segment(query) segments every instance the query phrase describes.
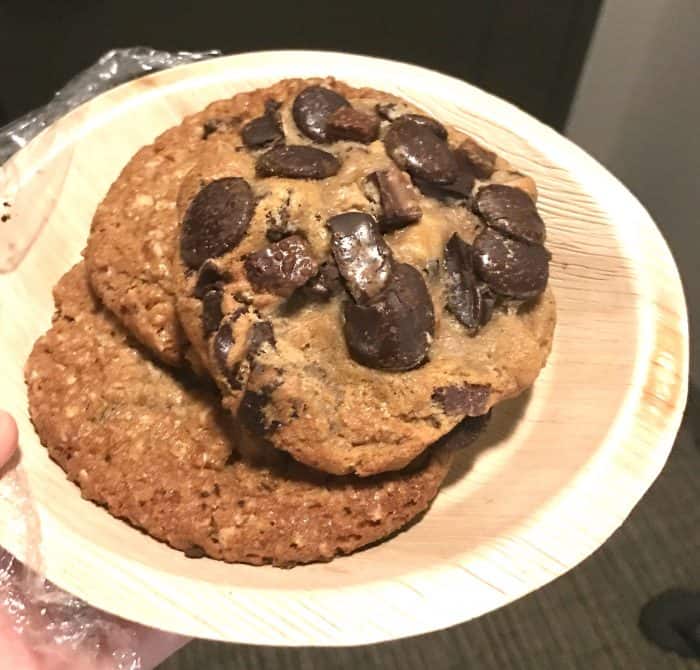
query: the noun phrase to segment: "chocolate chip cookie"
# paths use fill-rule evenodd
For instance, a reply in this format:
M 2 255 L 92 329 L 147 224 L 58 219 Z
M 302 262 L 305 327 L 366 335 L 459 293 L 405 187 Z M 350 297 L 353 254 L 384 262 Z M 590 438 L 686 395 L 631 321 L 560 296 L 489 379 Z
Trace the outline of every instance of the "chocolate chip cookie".
M 236 430 L 229 414 L 225 415 L 213 390 L 152 362 L 133 342 L 115 318 L 100 306 L 89 290 L 83 265 L 78 265 L 62 278 L 55 290 L 56 312 L 52 327 L 35 345 L 26 367 L 31 417 L 50 454 L 81 489 L 83 496 L 106 506 L 110 512 L 194 557 L 205 555 L 228 561 L 284 566 L 329 559 L 385 537 L 405 525 L 428 506 L 448 471 L 452 448 L 469 442 L 481 427 L 478 422 L 465 423 L 403 471 L 370 478 L 336 477 L 312 470 L 247 435 L 233 439 Z
M 163 133 L 150 145 L 139 150 L 124 168 L 97 209 L 94 216 L 85 256 L 91 285 L 102 301 L 139 341 L 166 363 L 177 366 L 183 364 L 188 348 L 175 312 L 175 290 L 172 272 L 172 261 L 177 223 L 176 198 L 182 179 L 196 161 L 199 152 L 211 136 L 232 133 L 238 134 L 243 124 L 257 113 L 257 94 L 242 93 L 230 99 L 214 102 L 201 112 L 185 118 L 181 124 Z M 255 124 L 245 130 L 249 142 L 267 142 L 265 133 L 274 133 L 274 129 L 266 129 L 263 124 Z M 266 89 L 266 97 L 285 95 L 287 84 L 283 83 Z
M 251 94 L 250 110 L 258 112 L 237 131 L 212 134 L 180 187 L 177 203 L 180 224 L 174 259 L 178 313 L 189 340 L 223 393 L 224 403 L 253 431 L 306 465 L 339 475 L 353 473 L 365 476 L 403 467 L 467 416 L 477 416 L 532 384 L 548 356 L 555 323 L 554 299 L 548 287 L 549 261 L 544 223 L 537 210 L 534 183 L 475 141 L 395 97 L 329 80 L 288 82 L 272 96 L 269 90 Z

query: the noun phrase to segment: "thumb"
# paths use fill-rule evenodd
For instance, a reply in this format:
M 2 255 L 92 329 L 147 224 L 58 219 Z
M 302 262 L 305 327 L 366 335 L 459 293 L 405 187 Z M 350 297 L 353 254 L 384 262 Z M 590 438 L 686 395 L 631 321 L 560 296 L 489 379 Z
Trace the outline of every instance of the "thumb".
M 5 412 L 0 411 L 0 467 L 4 466 L 11 457 L 17 447 L 18 441 L 18 432 L 16 424 L 13 418 Z

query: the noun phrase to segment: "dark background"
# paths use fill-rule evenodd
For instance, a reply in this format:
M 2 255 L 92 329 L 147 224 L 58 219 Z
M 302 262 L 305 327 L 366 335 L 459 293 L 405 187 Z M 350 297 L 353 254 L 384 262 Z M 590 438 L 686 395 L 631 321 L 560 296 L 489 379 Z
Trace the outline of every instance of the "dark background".
M 397 0 L 199 1 L 0 0 L 0 125 L 47 101 L 66 81 L 111 48 L 143 45 L 166 50 L 206 50 L 216 48 L 226 53 L 288 48 L 348 51 L 412 62 L 456 76 L 509 100 L 560 131 L 564 127 L 602 0 Z M 700 661 L 683 660 L 656 648 L 644 640 L 635 626 L 640 609 L 650 597 L 671 586 L 697 584 L 700 549 L 697 460 L 700 443 L 700 394 L 694 389 L 686 421 L 663 474 L 623 527 L 591 558 L 566 575 L 516 603 L 471 622 L 425 636 L 366 647 L 331 649 L 288 649 L 194 642 L 161 666 L 162 670 L 348 670 L 358 668 L 390 670 L 645 670 L 700 670 Z
M 467 0 L 448 2 L 441 0 L 366 0 L 230 1 L 134 0 L 103 2 L 96 0 L 0 0 L 0 125 L 47 101 L 67 80 L 111 48 L 142 45 L 168 50 L 204 50 L 216 48 L 228 53 L 281 48 L 320 49 L 355 52 L 413 62 L 457 76 L 512 101 L 557 129 L 563 128 L 601 0 Z

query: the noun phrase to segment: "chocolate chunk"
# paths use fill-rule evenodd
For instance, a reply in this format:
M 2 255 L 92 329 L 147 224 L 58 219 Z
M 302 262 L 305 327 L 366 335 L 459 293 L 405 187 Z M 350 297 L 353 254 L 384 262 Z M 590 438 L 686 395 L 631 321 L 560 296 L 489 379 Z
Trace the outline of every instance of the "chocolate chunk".
M 215 335 L 213 344 L 214 356 L 218 366 L 233 389 L 237 390 L 243 387 L 237 378 L 238 370 L 238 365 L 234 365 L 233 368 L 229 368 L 228 361 L 228 355 L 233 343 L 233 332 L 231 323 L 226 322 L 219 327 Z
M 375 110 L 379 116 L 383 119 L 393 122 L 400 118 L 406 119 L 427 127 L 442 140 L 447 139 L 448 134 L 446 128 L 438 121 L 430 117 L 420 114 L 409 112 L 407 106 L 403 104 L 391 103 L 380 103 L 375 106 Z
M 265 415 L 265 409 L 270 400 L 270 394 L 283 383 L 283 369 L 266 366 L 257 366 L 251 372 L 251 383 L 243 396 L 237 415 L 243 425 L 254 435 L 263 437 L 272 433 L 282 424 L 276 420 L 269 420 Z M 248 359 L 253 358 L 249 352 Z M 290 418 L 294 418 L 294 414 L 290 414 Z M 256 446 L 256 453 L 260 450 Z
M 639 623 L 640 630 L 648 640 L 665 650 L 674 652 L 685 658 L 700 658 L 700 593 L 682 589 L 670 589 L 656 596 L 646 603 L 640 612 Z
M 254 435 L 259 437 L 263 436 L 267 433 L 264 409 L 269 402 L 269 397 L 265 394 L 248 390 L 244 394 L 238 409 L 238 416 L 247 429 Z
M 481 277 L 495 293 L 520 299 L 532 298 L 543 292 L 548 280 L 549 253 L 544 247 L 527 243 L 504 236 L 494 230 L 487 228 L 479 234 L 474 242 L 474 265 L 477 275 Z
M 240 317 L 248 312 L 248 307 L 240 307 L 225 319 L 224 323 L 220 325 L 213 341 L 213 355 L 217 365 L 233 390 L 239 390 L 243 387 L 252 363 L 266 345 L 275 347 L 275 338 L 271 323 L 267 321 L 255 321 L 248 330 L 245 354 L 242 360 L 229 361 L 229 355 L 234 343 L 234 334 L 233 325 Z
M 373 217 L 363 212 L 347 212 L 330 218 L 327 223 L 332 232 L 331 247 L 339 272 L 344 279 L 350 293 L 357 302 L 363 302 L 372 299 L 383 290 L 391 274 L 391 251 L 381 235 Z
M 322 263 L 317 274 L 308 281 L 305 287 L 306 292 L 314 297 L 326 299 L 339 292 L 342 288 L 342 284 L 336 264 L 332 261 Z
M 243 178 L 222 178 L 209 183 L 197 194 L 190 204 L 184 218 L 180 240 L 180 252 L 183 262 L 191 268 L 198 269 L 207 259 L 220 256 L 234 248 L 242 239 L 246 232 L 255 207 L 254 196 L 250 187 Z
M 382 232 L 386 232 L 400 228 L 417 221 L 421 218 L 422 213 L 417 196 L 413 190 L 409 176 L 396 168 L 392 168 L 372 173 L 368 178 L 374 182 L 378 190 L 382 209 L 382 214 L 379 221 Z
M 446 184 L 434 184 L 418 178 L 414 178 L 414 183 L 418 188 L 422 194 L 443 201 L 449 201 L 450 199 L 465 200 L 469 200 L 475 183 L 475 175 L 471 165 L 463 160 L 459 152 L 453 151 L 457 166 L 457 176 L 453 182 Z
M 349 353 L 354 360 L 370 368 L 389 370 L 409 370 L 421 364 L 426 358 L 434 332 L 435 320 L 431 298 L 420 271 L 408 264 L 396 264 L 384 290 L 366 305 L 359 305 L 351 301 L 346 302 L 344 310 L 344 334 Z
M 230 323 L 226 322 L 219 328 L 213 343 L 214 351 L 214 356 L 217 362 L 222 369 L 226 369 L 228 354 L 233 343 L 233 331 Z
M 354 109 L 348 106 L 344 106 L 335 110 L 327 119 L 326 136 L 332 140 L 348 140 L 368 144 L 377 139 L 379 131 L 379 121 L 377 117 Z
M 485 414 L 488 408 L 488 402 L 491 390 L 490 385 L 484 385 L 464 383 L 463 384 L 439 387 L 434 389 L 431 399 L 442 408 L 445 414 L 450 415 L 458 414 L 470 417 L 476 417 Z
M 198 271 L 197 278 L 193 291 L 194 297 L 202 299 L 207 291 L 216 286 L 221 286 L 225 280 L 229 279 L 229 275 L 221 270 L 213 259 L 207 259 L 202 265 Z
M 284 134 L 282 129 L 278 111 L 281 104 L 273 100 L 268 100 L 265 104 L 266 111 L 263 115 L 252 120 L 243 126 L 241 133 L 242 140 L 247 147 L 255 149 L 263 147 L 284 140 Z
M 485 284 L 477 279 L 474 269 L 474 252 L 472 246 L 463 241 L 455 232 L 445 246 L 444 259 L 444 271 L 447 308 L 467 329 L 470 334 L 476 334 L 480 328 L 488 322 L 491 316 L 495 300 L 494 296 Z
M 404 116 L 393 122 L 387 131 L 383 141 L 388 154 L 399 168 L 406 170 L 414 177 L 433 183 L 451 183 L 457 178 L 458 168 L 455 157 L 446 142 L 436 135 L 430 127 Z
M 247 356 L 249 360 L 257 356 L 266 344 L 274 347 L 276 343 L 272 324 L 268 321 L 259 321 L 252 324 L 249 336 Z
M 538 213 L 532 200 L 523 190 L 500 184 L 490 184 L 479 189 L 474 200 L 474 209 L 483 218 L 487 225 L 510 237 L 541 245 L 545 238 L 545 225 Z
M 442 140 L 446 140 L 448 135 L 446 128 L 438 121 L 430 117 L 419 114 L 410 113 L 408 114 L 404 114 L 401 118 L 412 121 L 429 129 Z
M 184 550 L 185 556 L 189 558 L 200 558 L 205 557 L 206 553 L 202 547 L 198 545 L 194 544 Z
M 237 319 L 248 312 L 248 307 L 240 307 L 231 314 L 219 327 L 213 341 L 213 355 L 218 367 L 225 377 L 232 389 L 239 390 L 243 387 L 241 381 L 238 376 L 240 365 L 237 361 L 229 368 L 228 355 L 234 343 L 233 325 Z
M 318 265 L 311 254 L 311 250 L 307 242 L 301 237 L 297 235 L 292 235 L 248 255 L 245 261 L 245 270 L 249 281 L 256 291 L 266 291 L 288 297 L 297 288 L 305 284 L 318 271 Z
M 453 182 L 448 184 L 434 184 L 421 179 L 413 179 L 414 183 L 423 195 L 444 201 L 448 198 L 466 200 L 470 199 L 475 179 L 472 173 L 459 169 L 457 176 Z
M 455 151 L 460 162 L 470 167 L 472 173 L 479 179 L 485 179 L 491 176 L 494 171 L 496 158 L 496 154 L 484 148 L 471 138 L 466 138 Z
M 324 142 L 328 140 L 327 131 L 327 124 L 328 118 L 333 112 L 341 107 L 349 106 L 349 102 L 341 95 L 325 87 L 315 85 L 306 88 L 297 95 L 292 106 L 292 113 L 295 123 L 303 134 L 315 141 Z
M 214 287 L 207 290 L 202 297 L 202 325 L 205 337 L 207 337 L 212 333 L 217 330 L 223 316 L 221 306 L 223 293 L 220 287 Z
M 272 433 L 281 425 L 276 421 L 268 422 L 264 412 L 265 408 L 269 402 L 269 391 L 264 389 L 261 391 L 255 391 L 247 390 L 244 394 L 239 407 L 238 416 L 246 428 L 254 435 L 258 437 L 263 437 Z
M 259 177 L 267 177 L 274 176 L 301 179 L 323 179 L 334 175 L 340 170 L 340 162 L 334 155 L 319 149 L 305 145 L 276 146 L 260 156 L 256 163 L 256 172 Z
M 486 429 L 491 417 L 491 410 L 485 414 L 473 417 L 469 416 L 462 419 L 452 430 L 442 437 L 435 443 L 435 447 L 440 448 L 447 448 L 453 451 L 469 447 L 481 434 Z

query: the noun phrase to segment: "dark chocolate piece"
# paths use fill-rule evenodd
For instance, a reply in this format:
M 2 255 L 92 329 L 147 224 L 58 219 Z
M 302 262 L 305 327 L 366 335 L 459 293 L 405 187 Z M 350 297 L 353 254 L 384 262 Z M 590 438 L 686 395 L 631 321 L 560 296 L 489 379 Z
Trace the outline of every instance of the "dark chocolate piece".
M 306 88 L 297 95 L 292 106 L 292 114 L 295 122 L 301 132 L 308 137 L 318 142 L 328 142 L 327 127 L 328 116 L 341 107 L 349 106 L 349 102 L 340 94 L 321 86 L 315 85 Z
M 223 295 L 220 287 L 214 287 L 208 289 L 202 297 L 202 325 L 205 338 L 216 331 L 223 317 L 221 304 Z
M 180 242 L 180 252 L 183 262 L 192 269 L 198 269 L 207 259 L 220 256 L 234 248 L 242 239 L 246 232 L 255 208 L 255 200 L 251 188 L 245 180 L 240 178 L 222 178 L 209 183 L 195 196 L 188 208 L 183 221 Z
M 354 141 L 368 144 L 377 139 L 379 132 L 379 119 L 375 116 L 354 109 L 348 106 L 344 106 L 335 110 L 327 119 L 326 136 L 331 140 L 343 140 Z
M 474 242 L 474 265 L 477 275 L 497 294 L 518 299 L 532 298 L 543 292 L 547 284 L 549 269 L 549 254 L 545 248 L 539 245 L 530 244 L 504 236 L 488 227 L 478 235 Z
M 458 167 L 455 157 L 446 142 L 442 139 L 428 126 L 404 116 L 393 122 L 387 131 L 383 140 L 387 153 L 400 168 L 409 172 L 413 177 L 433 183 L 442 184 L 451 183 L 456 179 L 458 172 Z
M 331 247 L 338 269 L 355 301 L 364 302 L 373 298 L 383 290 L 391 274 L 391 251 L 383 238 L 373 217 L 363 212 L 348 212 L 331 217 L 327 224 L 332 232 Z
M 479 189 L 474 200 L 474 209 L 484 220 L 487 225 L 510 237 L 535 244 L 543 244 L 545 237 L 545 226 L 536 209 L 535 204 L 526 192 L 520 189 L 500 184 L 490 184 Z
M 387 232 L 401 228 L 420 219 L 422 214 L 418 198 L 411 184 L 410 176 L 394 167 L 387 170 L 383 170 L 372 173 L 368 178 L 373 181 L 378 191 L 382 212 L 379 222 L 382 232 Z
M 198 272 L 196 282 L 193 291 L 194 297 L 202 299 L 207 291 L 216 286 L 220 286 L 229 276 L 221 270 L 213 259 L 207 259 L 201 266 Z
M 331 260 L 321 264 L 318 273 L 308 281 L 304 289 L 313 297 L 325 299 L 329 298 L 339 292 L 343 289 L 342 281 L 336 264 Z
M 317 148 L 305 145 L 276 146 L 260 156 L 256 163 L 256 172 L 258 177 L 268 177 L 273 176 L 300 179 L 323 179 L 334 175 L 340 170 L 340 162 L 334 155 Z
M 491 389 L 489 385 L 463 383 L 459 385 L 452 385 L 435 388 L 431 397 L 434 402 L 439 405 L 448 416 L 458 414 L 463 416 L 474 417 L 480 416 L 486 413 Z
M 396 371 L 412 369 L 421 364 L 427 356 L 434 333 L 435 319 L 431 298 L 420 271 L 408 264 L 396 264 L 389 281 L 383 291 L 367 304 L 357 304 L 351 301 L 346 302 L 344 312 L 344 335 L 350 355 L 356 362 L 371 368 Z
M 408 114 L 404 114 L 401 118 L 412 121 L 429 129 L 438 137 L 443 140 L 447 140 L 448 134 L 446 128 L 438 121 L 430 117 L 420 114 L 410 113 Z
M 298 235 L 291 235 L 260 250 L 248 255 L 245 261 L 245 270 L 249 281 L 256 291 L 266 291 L 288 297 L 297 288 L 305 284 L 318 271 L 318 265 L 312 255 L 308 242 Z
M 281 124 L 278 111 L 281 104 L 273 100 L 268 100 L 265 104 L 265 113 L 261 116 L 252 120 L 245 124 L 241 130 L 241 136 L 244 143 L 248 148 L 256 149 L 264 147 L 284 140 L 284 135 Z
M 487 286 L 477 278 L 474 269 L 474 252 L 472 246 L 463 241 L 455 232 L 445 246 L 444 259 L 444 278 L 447 308 L 467 329 L 470 334 L 476 334 L 480 328 L 488 322 L 492 314 L 495 298 Z

